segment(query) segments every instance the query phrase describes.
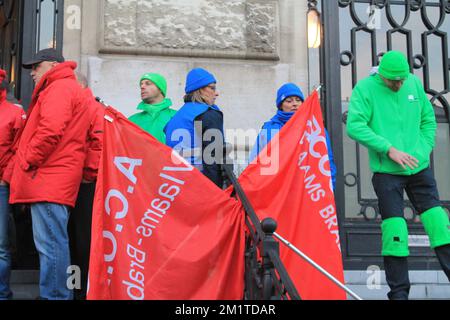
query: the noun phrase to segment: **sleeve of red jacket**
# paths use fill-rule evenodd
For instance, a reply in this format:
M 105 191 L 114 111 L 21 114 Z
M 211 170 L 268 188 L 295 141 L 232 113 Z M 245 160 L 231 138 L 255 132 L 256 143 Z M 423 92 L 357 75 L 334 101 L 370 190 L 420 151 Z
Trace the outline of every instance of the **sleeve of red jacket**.
M 69 122 L 72 117 L 73 90 L 70 86 L 66 86 L 63 81 L 59 81 L 59 83 L 55 83 L 45 94 L 40 102 L 39 115 L 39 122 L 36 131 L 27 148 L 25 155 L 25 159 L 28 165 L 28 169 L 31 167 L 40 167 L 45 160 L 50 156 L 57 147 L 63 136 Z
M 21 107 L 19 107 L 19 111 L 15 119 L 14 130 L 14 135 L 15 137 L 18 135 L 25 125 L 26 119 L 26 115 L 24 111 Z
M 12 129 L 14 138 L 13 143 L 10 150 L 10 156 L 5 166 L 3 171 L 3 175 L 0 179 L 9 183 L 11 179 L 12 173 L 14 167 L 15 155 L 18 146 L 18 142 L 22 130 L 25 125 L 26 119 L 26 115 L 22 108 L 20 108 L 16 115 L 14 119 L 14 124 Z
M 95 181 L 97 177 L 100 158 L 102 150 L 103 128 L 104 108 L 98 105 L 96 107 L 96 112 L 92 122 L 88 133 L 87 150 L 86 158 L 84 167 L 83 176 L 83 180 L 91 182 Z
M 26 122 L 26 114 L 23 109 L 20 106 L 14 121 L 13 132 L 14 139 L 13 140 L 13 144 L 11 147 L 11 153 L 14 154 L 16 153 L 18 146 L 19 139 Z

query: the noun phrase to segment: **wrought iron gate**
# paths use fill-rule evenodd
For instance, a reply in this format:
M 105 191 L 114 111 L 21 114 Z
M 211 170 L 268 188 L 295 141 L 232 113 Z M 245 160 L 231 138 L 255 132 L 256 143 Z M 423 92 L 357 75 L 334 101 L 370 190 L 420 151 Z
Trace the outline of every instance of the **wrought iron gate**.
M 450 0 L 331 0 L 313 1 L 309 0 L 310 4 L 321 4 L 324 33 L 324 43 L 321 49 L 321 80 L 325 88 L 323 96 L 326 113 L 327 126 L 332 136 L 334 151 L 339 173 L 337 181 L 338 186 L 336 196 L 341 228 L 342 246 L 346 269 L 363 269 L 372 264 L 381 265 L 381 233 L 379 225 L 380 218 L 377 200 L 372 188 L 370 180 L 372 175 L 369 170 L 367 150 L 349 139 L 345 133 L 346 112 L 351 92 L 357 81 L 369 75 L 372 68 L 377 66 L 383 53 L 393 49 L 402 51 L 407 55 L 412 71 L 423 80 L 424 87 L 434 107 L 438 124 L 436 146 L 432 158 L 432 165 L 438 185 L 441 199 L 445 208 L 450 211 L 450 85 L 449 81 L 450 65 L 448 46 L 448 32 L 450 32 Z M 436 269 L 438 264 L 427 244 L 427 239 L 416 212 L 409 201 L 405 199 L 405 216 L 408 221 L 410 231 L 411 267 L 415 269 Z

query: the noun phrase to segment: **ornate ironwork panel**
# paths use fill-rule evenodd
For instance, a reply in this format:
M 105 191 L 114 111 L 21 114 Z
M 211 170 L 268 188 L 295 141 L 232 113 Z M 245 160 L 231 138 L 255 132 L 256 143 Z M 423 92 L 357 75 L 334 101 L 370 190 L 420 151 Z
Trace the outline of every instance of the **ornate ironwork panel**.
M 337 161 L 341 161 L 342 179 L 338 183 L 344 191 L 343 195 L 336 194 L 342 232 L 344 251 L 347 259 L 364 256 L 379 258 L 379 246 L 373 244 L 371 249 L 365 242 L 378 242 L 380 234 L 379 229 L 380 216 L 377 199 L 371 184 L 372 174 L 368 166 L 368 155 L 365 147 L 361 147 L 345 134 L 346 114 L 352 90 L 358 81 L 376 71 L 381 55 L 390 50 L 399 50 L 405 53 L 409 61 L 412 72 L 422 79 L 425 90 L 434 108 L 438 125 L 435 149 L 432 158 L 432 165 L 443 205 L 450 212 L 450 164 L 448 159 L 450 152 L 450 64 L 448 44 L 448 34 L 450 30 L 450 0 L 338 0 L 326 1 L 321 0 L 324 24 L 324 43 L 321 54 L 322 80 L 326 87 L 325 100 L 327 116 L 327 125 L 343 135 L 339 137 L 333 136 L 333 147 L 339 151 Z M 417 213 L 405 195 L 405 216 L 409 223 L 411 234 L 421 237 L 424 233 Z M 422 242 L 411 250 L 413 257 L 429 257 L 433 254 Z M 330 59 L 337 59 L 338 67 L 327 63 Z
M 411 72 L 415 73 L 423 79 L 424 88 L 436 110 L 436 116 L 439 123 L 437 147 L 434 154 L 434 167 L 443 198 L 443 203 L 446 208 L 450 208 L 450 196 L 448 186 L 440 177 L 449 177 L 450 167 L 437 169 L 436 162 L 448 163 L 448 134 L 450 92 L 449 73 L 448 31 L 450 31 L 450 1 L 441 0 L 437 2 L 423 1 L 351 1 L 339 0 L 341 25 L 351 26 L 349 38 L 341 37 L 341 78 L 344 113 L 347 108 L 351 90 L 359 80 L 369 75 L 371 67 L 376 67 L 383 53 L 394 49 L 403 51 L 407 55 L 411 68 Z M 366 173 L 368 172 L 366 149 L 351 141 L 344 141 L 344 149 L 355 148 L 355 152 L 345 152 L 344 164 L 356 164 L 352 169 L 350 165 L 345 168 L 345 183 L 347 190 L 356 190 L 356 199 L 361 209 L 349 208 L 353 213 L 358 212 L 357 216 L 349 214 L 348 218 L 363 218 L 367 221 L 380 218 L 376 197 L 371 190 L 370 180 Z M 413 223 L 419 222 L 417 214 L 409 201 L 405 201 L 405 215 Z M 349 159 L 356 154 L 356 159 Z

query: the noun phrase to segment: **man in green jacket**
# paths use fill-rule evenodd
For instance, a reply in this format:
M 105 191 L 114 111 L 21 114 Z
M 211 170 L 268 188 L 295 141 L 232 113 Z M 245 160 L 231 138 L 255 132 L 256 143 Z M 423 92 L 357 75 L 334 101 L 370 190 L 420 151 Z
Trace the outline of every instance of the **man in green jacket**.
M 450 225 L 448 215 L 441 206 L 435 180 L 430 165 L 430 155 L 434 147 L 437 126 L 433 108 L 418 77 L 410 73 L 410 67 L 404 55 L 397 51 L 390 51 L 383 56 L 377 73 L 358 82 L 352 94 L 348 113 L 347 132 L 350 137 L 368 148 L 371 169 L 373 173 L 372 184 L 377 195 L 382 219 L 382 253 L 387 281 L 391 290 L 388 294 L 389 299 L 408 299 L 410 285 L 408 273 L 407 258 L 409 254 L 407 222 L 404 217 L 403 195 L 405 191 L 419 215 L 430 240 L 431 246 L 434 250 L 445 273 L 450 281 Z
M 163 76 L 155 73 L 147 73 L 142 76 L 140 82 L 141 96 L 142 102 L 138 105 L 137 109 L 143 111 L 133 115 L 128 119 L 137 125 L 161 142 L 165 144 L 166 140 L 165 134 L 163 130 L 166 125 L 169 121 L 175 115 L 176 111 L 170 108 L 172 104 L 171 100 L 166 98 L 167 88 L 167 83 Z

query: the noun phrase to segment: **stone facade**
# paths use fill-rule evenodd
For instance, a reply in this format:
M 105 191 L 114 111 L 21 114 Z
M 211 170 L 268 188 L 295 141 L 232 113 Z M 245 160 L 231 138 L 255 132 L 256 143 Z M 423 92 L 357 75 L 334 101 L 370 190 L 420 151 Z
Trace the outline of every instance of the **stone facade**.
M 64 53 L 67 58 L 78 61 L 81 70 L 88 75 L 89 83 L 95 94 L 128 116 L 135 113 L 140 95 L 138 81 L 144 72 L 159 72 L 168 79 L 168 97 L 172 99 L 175 109 L 181 108 L 186 75 L 192 68 L 203 67 L 214 73 L 218 80 L 219 98 L 217 102 L 224 112 L 225 126 L 228 131 L 234 130 L 226 139 L 244 152 L 249 147 L 244 138 L 244 132 L 258 131 L 264 122 L 271 118 L 276 111 L 275 102 L 276 90 L 285 82 L 295 82 L 308 92 L 308 77 L 306 35 L 306 1 L 290 0 L 65 0 L 65 8 Z M 81 12 L 79 28 L 70 27 L 69 20 L 74 25 L 76 8 Z M 255 142 L 250 134 L 250 146 Z
M 172 99 L 175 109 L 182 107 L 186 74 L 194 67 L 204 67 L 213 73 L 218 80 L 219 98 L 217 103 L 224 112 L 226 135 L 227 141 L 233 143 L 241 160 L 248 151 L 248 142 L 251 147 L 262 124 L 273 116 L 276 110 L 275 99 L 277 89 L 285 82 L 296 82 L 307 95 L 311 88 L 319 83 L 319 58 L 317 49 L 308 50 L 306 24 L 307 1 L 299 0 L 65 0 L 64 56 L 69 59 L 77 61 L 81 70 L 88 75 L 89 84 L 95 94 L 127 116 L 136 112 L 136 107 L 140 101 L 139 82 L 140 76 L 147 72 L 159 72 L 168 79 L 168 97 Z M 433 280 L 418 282 L 411 296 L 417 298 L 448 298 L 448 286 L 436 280 L 437 273 L 430 273 L 425 278 Z M 384 298 L 387 288 L 383 282 L 379 290 L 368 292 L 366 270 L 357 273 L 347 272 L 346 278 L 351 286 L 365 298 Z M 343 173 L 356 171 L 353 142 L 344 134 L 343 144 L 346 164 Z M 346 188 L 346 213 L 359 213 L 348 204 L 357 202 L 357 196 Z M 437 147 L 448 146 L 448 130 L 437 136 Z M 368 168 L 362 166 L 362 180 L 370 175 Z M 364 150 L 361 154 L 361 163 L 368 164 L 367 155 Z M 437 166 L 445 166 L 446 161 L 436 161 Z M 253 130 L 255 137 L 247 134 Z M 250 137 L 249 141 L 245 141 L 245 136 Z M 442 173 L 447 169 L 439 169 Z
M 158 54 L 182 56 L 196 56 L 215 55 L 213 56 L 270 59 L 278 59 L 277 33 L 278 29 L 277 20 L 277 9 L 278 1 L 214 0 L 149 0 L 145 1 L 129 0 L 103 0 L 102 5 L 103 32 L 101 34 L 101 52 L 110 53 L 123 53 Z

